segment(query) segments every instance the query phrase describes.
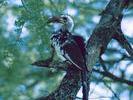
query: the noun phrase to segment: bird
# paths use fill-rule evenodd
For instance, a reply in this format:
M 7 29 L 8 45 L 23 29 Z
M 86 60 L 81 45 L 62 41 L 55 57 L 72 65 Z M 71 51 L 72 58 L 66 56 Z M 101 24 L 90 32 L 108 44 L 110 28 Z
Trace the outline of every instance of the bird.
M 83 89 L 82 91 L 83 93 L 83 100 L 88 100 L 88 93 L 87 76 L 87 72 L 88 70 L 86 64 L 86 60 L 85 56 L 86 52 L 85 46 L 85 42 L 83 37 L 78 35 L 73 35 L 72 31 L 74 26 L 74 22 L 71 16 L 67 15 L 61 15 L 57 16 L 53 16 L 48 19 L 48 23 L 57 24 L 58 24 L 55 28 L 57 29 L 54 29 L 54 33 L 53 31 L 51 37 L 50 41 L 51 39 L 51 44 L 54 48 L 56 52 L 58 57 L 63 61 L 67 61 L 74 65 L 75 67 L 81 71 L 81 77 Z

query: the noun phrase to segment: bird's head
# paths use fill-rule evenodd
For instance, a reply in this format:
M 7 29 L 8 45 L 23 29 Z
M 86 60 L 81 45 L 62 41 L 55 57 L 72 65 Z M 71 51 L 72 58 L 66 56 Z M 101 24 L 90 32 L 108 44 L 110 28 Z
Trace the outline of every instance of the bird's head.
M 73 29 L 74 25 L 73 19 L 68 15 L 63 15 L 59 16 L 55 16 L 51 17 L 48 19 L 48 23 L 54 23 L 52 24 L 57 23 L 61 25 L 60 29 L 61 28 L 63 30 L 68 30 L 70 33 Z

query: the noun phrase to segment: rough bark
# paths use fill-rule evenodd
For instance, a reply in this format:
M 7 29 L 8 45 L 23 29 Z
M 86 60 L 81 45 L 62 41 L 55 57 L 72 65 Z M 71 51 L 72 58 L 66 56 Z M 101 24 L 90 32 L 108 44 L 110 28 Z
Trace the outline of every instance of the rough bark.
M 67 73 L 63 79 L 60 85 L 54 92 L 49 95 L 45 97 L 38 98 L 37 100 L 74 100 L 77 94 L 77 93 L 81 86 L 81 82 L 80 77 L 81 77 L 80 73 L 81 74 L 79 70 L 73 69 L 71 69 L 73 68 L 69 66 L 67 69 L 66 73 L 67 71 Z

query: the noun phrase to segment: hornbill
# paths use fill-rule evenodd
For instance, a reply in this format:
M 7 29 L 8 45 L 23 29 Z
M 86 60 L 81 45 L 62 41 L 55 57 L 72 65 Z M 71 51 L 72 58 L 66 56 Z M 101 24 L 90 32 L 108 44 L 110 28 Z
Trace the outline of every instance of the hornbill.
M 88 71 L 87 69 L 85 56 L 86 52 L 85 45 L 83 37 L 82 37 L 78 35 L 74 35 L 70 32 L 73 30 L 74 24 L 73 19 L 68 15 L 62 15 L 58 16 L 55 16 L 51 17 L 48 19 L 48 23 L 52 23 L 53 26 L 56 23 L 60 24 L 58 25 L 60 26 L 56 27 L 56 31 L 53 32 L 51 36 L 51 45 L 54 47 L 57 54 L 60 58 L 61 60 L 70 62 L 72 64 L 76 67 L 81 71 L 81 77 L 83 89 L 82 92 L 83 90 L 83 100 L 88 100 L 88 93 L 87 76 L 87 71 Z

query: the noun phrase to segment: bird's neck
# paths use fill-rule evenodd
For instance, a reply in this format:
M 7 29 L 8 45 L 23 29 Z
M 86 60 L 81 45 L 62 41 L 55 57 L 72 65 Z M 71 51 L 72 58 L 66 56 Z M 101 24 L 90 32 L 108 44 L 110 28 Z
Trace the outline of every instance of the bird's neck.
M 68 24 L 64 24 L 62 27 L 62 30 L 65 30 L 66 32 L 66 30 L 70 32 L 73 30 L 73 24 L 71 23 L 66 23 Z
M 68 28 L 65 27 L 65 26 L 62 26 L 61 30 L 60 28 L 60 31 L 65 32 L 69 32 Z

